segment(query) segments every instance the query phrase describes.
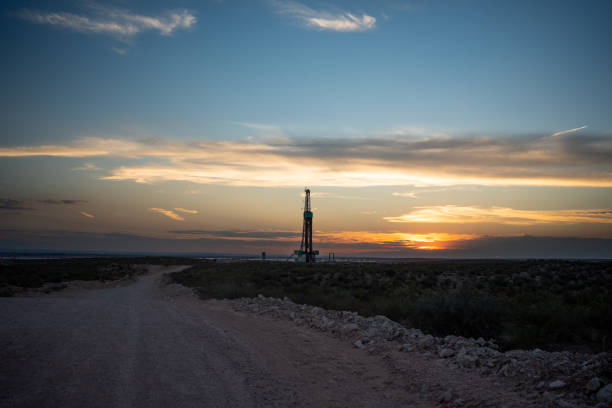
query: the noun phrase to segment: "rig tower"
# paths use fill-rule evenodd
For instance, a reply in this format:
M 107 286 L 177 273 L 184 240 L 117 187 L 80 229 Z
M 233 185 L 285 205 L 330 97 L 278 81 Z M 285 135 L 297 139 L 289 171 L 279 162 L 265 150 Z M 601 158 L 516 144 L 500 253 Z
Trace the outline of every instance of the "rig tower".
M 313 212 L 311 211 L 310 196 L 310 191 L 307 187 L 305 190 L 305 200 L 303 216 L 303 228 L 300 249 L 294 251 L 294 254 L 298 256 L 299 261 L 303 255 L 305 263 L 314 263 L 316 255 L 320 254 L 318 250 L 313 250 L 312 239 L 312 232 Z

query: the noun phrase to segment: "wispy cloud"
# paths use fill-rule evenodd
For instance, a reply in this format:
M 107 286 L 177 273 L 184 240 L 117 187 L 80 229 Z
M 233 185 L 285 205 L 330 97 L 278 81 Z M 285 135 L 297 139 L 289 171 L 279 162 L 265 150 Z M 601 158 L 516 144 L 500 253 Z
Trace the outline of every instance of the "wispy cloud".
M 73 170 L 78 171 L 96 171 L 101 170 L 101 168 L 92 163 L 86 163 L 78 167 L 73 168 Z
M 405 223 L 461 223 L 490 223 L 503 224 L 526 225 L 557 223 L 612 223 L 612 209 L 600 209 L 578 210 L 574 209 L 564 210 L 521 210 L 504 207 L 490 207 L 445 205 L 447 206 L 417 207 L 408 213 L 400 216 L 390 217 L 384 217 L 383 219 L 390 222 Z
M 199 212 L 196 210 L 187 209 L 181 208 L 174 208 L 175 211 L 177 211 L 190 214 L 196 214 Z
M 367 31 L 375 28 L 376 24 L 376 18 L 362 12 L 361 16 L 347 11 L 337 11 L 315 10 L 299 2 L 290 0 L 270 0 L 270 2 L 278 13 L 290 16 L 308 27 L 316 29 L 344 32 L 359 31 Z
M 416 198 L 416 192 L 393 192 L 392 195 L 394 196 L 401 197 Z
M 25 200 L 20 200 L 5 198 L 0 198 L 0 210 L 30 210 L 31 208 L 26 207 Z
M 249 241 L 254 240 L 259 240 L 286 241 L 295 242 L 299 237 L 300 231 L 251 231 L 229 230 L 174 230 L 169 232 L 177 235 L 189 237 L 202 237 L 232 240 L 245 240 Z
M 576 128 L 560 131 L 552 134 L 551 136 L 558 136 L 573 133 L 577 132 L 584 129 L 588 127 L 588 125 L 583 125 L 583 126 Z
M 174 211 L 161 208 L 149 208 L 150 211 L 162 214 L 174 220 L 180 221 L 184 221 L 184 218 L 174 212 Z
M 125 9 L 113 8 L 92 4 L 89 8 L 89 14 L 78 14 L 62 11 L 46 11 L 27 9 L 20 12 L 21 17 L 33 23 L 54 26 L 68 29 L 79 32 L 112 35 L 120 37 L 130 37 L 146 31 L 155 31 L 164 36 L 172 35 L 176 30 L 189 28 L 196 24 L 197 20 L 194 14 L 187 10 L 178 10 L 168 11 L 158 16 L 137 14 Z
M 20 200 L 12 199 L 0 198 L 0 209 L 9 210 L 31 210 L 35 208 L 26 207 L 26 202 L 35 204 L 64 205 L 77 205 L 87 203 L 87 200 L 63 199 L 59 200 L 55 199 L 41 199 L 33 200 L 35 199 Z
M 159 181 L 186 181 L 203 184 L 216 184 L 240 186 L 297 186 L 312 185 L 314 180 L 317 186 L 344 186 L 348 187 L 409 185 L 444 187 L 462 185 L 507 186 L 585 186 L 612 187 L 612 135 L 579 135 L 572 133 L 551 137 L 550 134 L 509 137 L 472 136 L 468 137 L 407 136 L 391 137 L 306 139 L 298 137 L 266 142 L 171 141 L 162 139 L 142 141 L 120 139 L 84 138 L 65 145 L 15 146 L 0 148 L 0 157 L 52 156 L 57 157 L 113 157 L 149 159 L 138 165 L 124 165 L 110 170 L 110 174 L 101 178 L 108 180 L 130 180 L 142 183 L 151 183 Z
M 78 212 L 83 216 L 87 218 L 95 218 L 94 215 L 91 214 L 83 211 Z
M 76 205 L 86 203 L 88 202 L 85 200 L 64 199 L 60 200 L 52 199 L 43 199 L 41 200 L 35 200 L 39 203 L 43 204 L 62 205 Z
M 117 54 L 122 55 L 126 55 L 128 51 L 127 49 L 123 48 L 116 47 L 112 47 L 112 50 Z
M 277 125 L 267 124 L 248 122 L 235 122 L 238 124 L 245 127 L 256 130 L 266 132 L 275 133 L 273 134 L 278 134 L 282 133 L 282 129 Z

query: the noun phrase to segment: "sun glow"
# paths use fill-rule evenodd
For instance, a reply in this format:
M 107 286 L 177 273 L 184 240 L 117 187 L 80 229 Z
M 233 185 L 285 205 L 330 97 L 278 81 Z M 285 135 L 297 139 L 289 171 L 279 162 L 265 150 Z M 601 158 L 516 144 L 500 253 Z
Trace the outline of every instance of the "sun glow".
M 328 243 L 370 243 L 384 245 L 395 245 L 400 247 L 416 249 L 435 250 L 448 249 L 454 247 L 458 242 L 478 238 L 478 235 L 466 234 L 434 233 L 418 234 L 395 232 L 342 231 L 332 233 L 316 232 L 321 241 Z
M 326 246 L 341 245 L 345 246 L 366 244 L 391 247 L 397 250 L 406 249 L 439 250 L 452 248 L 462 241 L 478 238 L 478 235 L 464 234 L 435 233 L 417 234 L 394 232 L 340 231 L 328 232 L 319 230 L 315 232 L 317 244 Z M 185 231 L 179 239 L 212 238 L 232 241 L 257 242 L 262 241 L 284 243 L 295 243 L 299 241 L 300 232 L 272 231 L 195 231 L 191 232 Z M 169 214 L 162 213 L 172 218 Z

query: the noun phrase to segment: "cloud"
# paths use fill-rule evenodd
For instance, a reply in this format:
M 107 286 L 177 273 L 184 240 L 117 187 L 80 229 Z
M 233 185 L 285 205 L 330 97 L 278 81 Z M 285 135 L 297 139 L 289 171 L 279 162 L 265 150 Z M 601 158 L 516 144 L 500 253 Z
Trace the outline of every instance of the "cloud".
M 101 170 L 101 168 L 92 163 L 86 163 L 81 166 L 73 168 L 73 170 L 78 171 L 96 171 Z
M 416 192 L 393 192 L 392 195 L 395 196 L 401 197 L 416 198 Z
M 193 214 L 197 214 L 198 212 L 197 210 L 193 210 L 181 208 L 174 208 L 175 211 L 177 211 L 185 213 Z
M 571 133 L 553 137 L 549 134 L 508 137 L 470 136 L 466 137 L 406 135 L 359 138 L 308 138 L 300 137 L 264 142 L 173 141 L 160 139 L 140 141 L 91 137 L 79 139 L 66 145 L 15 146 L 0 148 L 0 157 L 22 157 L 41 156 L 64 157 L 119 157 L 133 159 L 141 159 L 141 163 L 116 167 L 101 179 L 108 180 L 130 180 L 142 183 L 152 183 L 162 181 L 186 181 L 195 183 L 241 186 L 302 186 L 306 185 L 355 187 L 408 185 L 445 187 L 461 185 L 506 186 L 575 186 L 612 187 L 612 135 L 578 135 Z
M 116 54 L 121 55 L 126 55 L 128 51 L 127 49 L 123 48 L 116 47 L 112 47 L 112 49 Z
M 45 204 L 58 205 L 77 205 L 82 204 L 88 202 L 85 200 L 78 200 L 68 199 L 58 200 L 52 199 L 30 200 L 18 200 L 12 199 L 0 198 L 0 209 L 7 210 L 32 210 L 33 208 L 26 207 L 26 202 Z
M 177 214 L 173 211 L 160 208 L 149 208 L 150 211 L 159 213 L 164 215 L 174 220 L 180 221 L 184 221 L 184 218 Z
M 503 207 L 489 207 L 444 205 L 446 206 L 418 207 L 404 215 L 393 217 L 384 217 L 383 219 L 390 222 L 401 223 L 458 223 L 462 224 L 469 223 L 489 223 L 523 225 L 545 224 L 552 223 L 612 223 L 612 210 L 604 209 L 578 210 L 574 209 L 566 210 L 521 210 Z
M 552 134 L 553 137 L 577 132 L 588 127 L 588 125 L 583 125 L 583 126 L 576 128 L 560 131 Z
M 238 124 L 245 127 L 256 130 L 278 134 L 282 133 L 282 129 L 277 125 L 266 124 L 247 122 L 235 122 Z
M 164 36 L 170 36 L 178 29 L 187 29 L 196 24 L 197 20 L 194 14 L 187 10 L 180 10 L 168 11 L 159 16 L 153 16 L 137 14 L 125 9 L 111 8 L 92 4 L 89 8 L 90 13 L 86 15 L 59 11 L 21 10 L 21 17 L 33 23 L 61 27 L 79 32 L 112 35 L 120 37 L 130 37 L 146 31 L 155 31 Z
M 310 193 L 311 198 L 323 199 L 342 200 L 374 200 L 374 198 L 361 196 L 349 195 L 340 194 L 336 193 L 328 192 L 315 191 Z M 299 193 L 298 192 L 298 196 L 305 198 L 305 192 L 303 191 Z
M 226 230 L 174 230 L 169 232 L 177 235 L 195 237 L 203 237 L 224 239 L 233 240 L 237 239 L 242 240 L 258 240 L 262 239 L 271 240 L 289 241 L 293 242 L 300 238 L 300 231 L 248 231 Z
M 25 200 L 19 200 L 3 198 L 0 198 L 0 210 L 30 210 L 31 208 L 26 207 L 25 202 Z
M 89 201 L 83 200 L 79 200 L 65 199 L 61 200 L 49 199 L 46 199 L 42 200 L 35 200 L 39 203 L 45 204 L 62 205 L 76 205 L 86 203 Z
M 360 16 L 354 14 L 346 11 L 338 11 L 334 12 L 318 10 L 315 10 L 299 2 L 290 0 L 270 0 L 277 13 L 287 15 L 299 21 L 307 27 L 317 29 L 344 32 L 365 31 L 374 29 L 376 25 L 376 18 L 364 13 Z
M 95 218 L 94 215 L 91 214 L 83 211 L 78 212 L 83 216 L 89 218 Z

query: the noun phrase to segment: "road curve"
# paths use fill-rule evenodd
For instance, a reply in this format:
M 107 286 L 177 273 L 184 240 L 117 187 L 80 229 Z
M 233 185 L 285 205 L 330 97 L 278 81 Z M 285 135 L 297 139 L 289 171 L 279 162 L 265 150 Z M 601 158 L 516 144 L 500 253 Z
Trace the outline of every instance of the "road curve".
M 402 396 L 382 394 L 383 377 L 365 363 L 350 353 L 364 354 L 350 349 L 338 359 L 338 344 L 328 344 L 315 333 L 296 333 L 284 326 L 269 326 L 245 316 L 236 320 L 223 311 L 204 307 L 204 303 L 194 299 L 181 301 L 165 296 L 158 290 L 161 274 L 178 268 L 159 268 L 130 285 L 55 296 L 0 298 L 0 407 L 257 407 L 280 406 L 398 406 L 409 401 Z

